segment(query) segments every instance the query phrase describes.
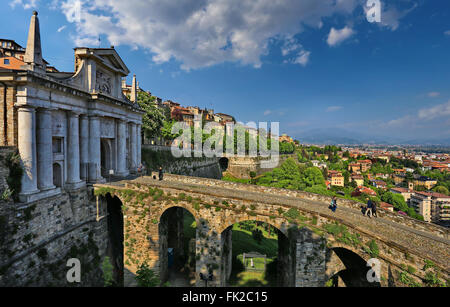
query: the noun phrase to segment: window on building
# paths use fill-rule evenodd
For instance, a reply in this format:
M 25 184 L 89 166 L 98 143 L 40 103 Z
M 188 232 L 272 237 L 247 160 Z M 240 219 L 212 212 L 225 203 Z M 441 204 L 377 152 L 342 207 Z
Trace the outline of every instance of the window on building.
M 8 59 L 4 59 L 4 63 L 5 65 L 9 65 L 10 64 L 10 60 Z
M 63 153 L 63 145 L 62 138 L 53 138 L 52 142 L 53 152 L 54 153 L 60 154 Z

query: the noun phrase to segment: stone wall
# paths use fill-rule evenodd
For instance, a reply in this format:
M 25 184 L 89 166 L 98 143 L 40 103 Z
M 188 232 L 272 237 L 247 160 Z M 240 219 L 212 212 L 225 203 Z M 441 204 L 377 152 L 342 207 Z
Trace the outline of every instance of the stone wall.
M 275 167 L 273 168 L 261 168 L 261 158 L 253 157 L 230 157 L 228 164 L 227 173 L 231 174 L 233 177 L 245 179 L 250 179 L 250 172 L 255 172 L 256 177 L 263 175 L 264 173 L 272 171 Z M 287 159 L 294 156 L 292 155 L 280 155 L 278 164 L 276 167 L 278 167 Z
M 0 82 L 0 146 L 16 146 L 17 144 L 18 133 L 17 126 L 17 111 L 14 107 L 14 103 L 16 102 L 16 87 L 6 87 L 6 102 L 5 99 L 5 88 Z
M 15 149 L 14 147 L 0 147 L 0 195 L 2 194 L 5 189 L 9 188 L 9 187 L 7 183 L 7 179 L 9 175 L 9 169 L 7 165 L 6 166 L 8 156 L 13 153 L 14 153 Z
M 326 261 L 326 239 L 305 228 L 303 228 L 298 232 L 296 246 L 295 287 L 313 287 L 319 285 L 324 285 L 328 279 L 325 273 Z
M 173 157 L 169 147 L 149 145 L 143 145 L 142 161 L 149 167 L 148 172 L 154 172 L 158 170 L 159 166 L 163 166 L 164 173 L 198 177 L 203 178 L 222 179 L 222 172 L 217 158 L 209 158 L 203 157 L 199 158 L 193 157 L 183 157 L 177 158 Z
M 88 189 L 84 188 L 70 193 L 64 192 L 60 195 L 24 205 L 12 202 L 0 204 L 0 237 L 2 241 L 0 253 L 0 286 L 103 286 L 102 272 L 100 268 L 101 261 L 106 249 L 107 239 L 106 220 L 97 221 L 95 198 L 92 198 L 92 188 Z M 79 258 L 81 265 L 81 283 L 68 283 L 66 277 L 68 269 L 67 262 L 71 258 Z

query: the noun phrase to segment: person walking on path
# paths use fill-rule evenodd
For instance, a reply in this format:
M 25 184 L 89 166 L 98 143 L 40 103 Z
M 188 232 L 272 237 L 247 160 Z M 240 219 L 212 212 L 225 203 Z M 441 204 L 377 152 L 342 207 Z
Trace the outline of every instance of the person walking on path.
M 377 214 L 377 209 L 375 200 L 372 204 L 372 216 L 377 217 L 378 217 Z
M 160 181 L 163 180 L 163 170 L 161 166 L 160 165 L 159 172 L 159 179 Z
M 331 201 L 330 209 L 334 212 L 336 211 L 337 207 L 337 203 L 336 196 L 333 196 L 332 200 Z
M 366 215 L 370 218 L 371 218 L 372 212 L 373 204 L 372 200 L 369 199 L 367 203 L 367 208 L 365 214 Z

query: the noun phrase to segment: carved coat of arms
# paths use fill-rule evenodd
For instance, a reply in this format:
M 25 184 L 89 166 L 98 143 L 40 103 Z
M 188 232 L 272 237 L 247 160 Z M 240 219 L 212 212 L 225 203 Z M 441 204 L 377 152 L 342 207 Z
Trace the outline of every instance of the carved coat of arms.
M 97 71 L 96 74 L 96 90 L 97 92 L 102 93 L 111 94 L 111 77 L 104 73 L 100 71 Z

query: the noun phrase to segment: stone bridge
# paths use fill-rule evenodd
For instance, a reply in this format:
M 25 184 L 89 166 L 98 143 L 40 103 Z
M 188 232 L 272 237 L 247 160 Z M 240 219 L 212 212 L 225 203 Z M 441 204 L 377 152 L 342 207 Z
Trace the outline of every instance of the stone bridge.
M 97 219 L 107 218 L 108 230 L 111 234 L 110 255 L 115 259 L 117 271 L 124 270 L 126 274 L 135 274 L 140 264 L 147 263 L 165 281 L 168 277 L 168 247 L 174 248 L 176 259 L 186 257 L 183 253 L 183 214 L 184 208 L 194 216 L 197 226 L 195 244 L 195 277 L 197 286 L 203 286 L 204 282 L 199 277 L 199 273 L 213 273 L 213 279 L 207 286 L 225 286 L 231 273 L 232 231 L 233 224 L 248 220 L 264 222 L 278 228 L 278 247 L 277 280 L 279 286 L 321 286 L 328 285 L 349 286 L 353 285 L 400 286 L 435 285 L 449 280 L 449 229 L 418 221 L 389 212 L 379 212 L 379 217 L 370 219 L 362 215 L 360 203 L 338 198 L 338 210 L 334 213 L 328 209 L 330 198 L 305 192 L 227 182 L 216 180 L 166 174 L 163 181 L 143 177 L 130 181 L 122 181 L 109 184 L 96 184 L 93 191 L 97 197 Z M 380 282 L 368 283 L 366 278 L 368 270 L 367 261 L 376 257 L 380 263 Z

